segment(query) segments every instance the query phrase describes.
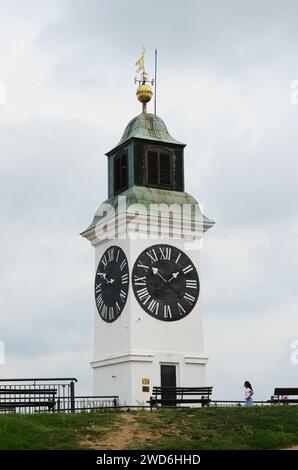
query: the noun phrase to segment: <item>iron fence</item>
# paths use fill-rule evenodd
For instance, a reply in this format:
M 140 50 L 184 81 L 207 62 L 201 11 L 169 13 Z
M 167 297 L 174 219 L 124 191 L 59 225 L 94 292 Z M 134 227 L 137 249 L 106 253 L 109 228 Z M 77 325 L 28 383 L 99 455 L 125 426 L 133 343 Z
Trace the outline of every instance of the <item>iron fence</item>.
M 8 379 L 0 379 L 0 413 L 70 413 L 89 412 L 102 411 L 110 409 L 150 409 L 150 405 L 127 406 L 120 404 L 118 396 L 76 396 L 75 389 L 77 379 L 73 377 L 66 378 L 30 378 Z M 245 400 L 211 400 L 209 407 L 239 407 L 244 406 Z M 274 404 L 272 400 L 260 401 L 254 401 L 254 405 L 259 406 L 266 406 Z M 187 406 L 176 406 L 181 409 Z
M 75 390 L 76 378 L 71 377 L 69 378 L 30 378 L 8 379 L 0 379 L 0 413 L 50 413 L 61 412 L 65 413 L 86 412 L 94 411 L 105 408 L 115 408 L 118 404 L 118 396 L 75 396 Z
M 78 412 L 82 411 L 86 412 L 86 411 L 90 412 L 94 411 L 101 410 L 108 408 L 118 408 L 118 396 L 75 396 L 75 411 Z

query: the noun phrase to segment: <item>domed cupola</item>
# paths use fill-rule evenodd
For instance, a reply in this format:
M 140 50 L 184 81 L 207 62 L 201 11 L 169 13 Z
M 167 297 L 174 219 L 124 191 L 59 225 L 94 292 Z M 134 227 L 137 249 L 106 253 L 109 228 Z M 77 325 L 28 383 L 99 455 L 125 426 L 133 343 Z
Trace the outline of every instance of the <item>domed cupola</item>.
M 161 118 L 154 114 L 144 112 L 132 119 L 128 124 L 125 129 L 122 137 L 118 145 L 120 145 L 128 141 L 132 138 L 144 139 L 148 140 L 152 140 L 156 142 L 160 142 L 174 144 L 183 145 L 182 143 L 176 140 L 170 135 L 164 122 Z
M 108 178 L 109 198 L 121 193 L 134 186 L 139 186 L 176 191 L 184 191 L 184 171 L 183 154 L 185 145 L 172 137 L 169 133 L 163 120 L 155 114 L 147 113 L 147 104 L 151 99 L 153 93 L 150 86 L 149 75 L 143 70 L 136 94 L 138 99 L 142 104 L 142 113 L 131 120 L 127 125 L 120 141 L 113 149 L 106 154 L 108 158 Z

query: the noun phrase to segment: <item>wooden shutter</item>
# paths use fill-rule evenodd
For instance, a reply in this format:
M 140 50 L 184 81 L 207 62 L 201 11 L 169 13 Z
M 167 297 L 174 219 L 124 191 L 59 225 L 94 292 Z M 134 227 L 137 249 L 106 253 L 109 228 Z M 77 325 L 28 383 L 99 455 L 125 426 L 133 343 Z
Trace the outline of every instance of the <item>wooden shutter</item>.
M 117 156 L 114 161 L 114 194 L 116 194 L 122 191 L 127 188 L 128 184 L 127 158 L 127 154 L 124 154 Z
M 159 184 L 158 177 L 158 153 L 156 152 L 149 151 L 147 155 L 147 178 L 148 184 L 157 185 Z
M 128 180 L 127 163 L 127 155 L 125 154 L 121 156 L 121 190 L 126 189 L 128 184 Z
M 120 191 L 121 187 L 121 157 L 120 159 L 119 157 L 114 160 L 114 192 L 116 193 Z
M 166 152 L 158 149 L 152 149 L 147 151 L 147 158 L 146 160 L 147 164 L 146 171 L 147 169 L 146 178 L 146 183 L 150 186 L 155 186 L 167 189 L 170 189 L 172 186 L 172 167 L 171 169 L 172 161 L 172 157 L 170 152 Z
M 168 154 L 160 153 L 159 158 L 159 182 L 161 186 L 170 186 L 171 184 L 171 158 L 170 154 Z

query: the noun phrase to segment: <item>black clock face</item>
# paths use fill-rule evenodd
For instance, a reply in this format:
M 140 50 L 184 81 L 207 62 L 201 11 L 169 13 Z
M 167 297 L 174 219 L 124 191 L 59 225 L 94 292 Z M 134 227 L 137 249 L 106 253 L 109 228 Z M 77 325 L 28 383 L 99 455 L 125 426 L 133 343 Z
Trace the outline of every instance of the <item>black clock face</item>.
M 153 317 L 163 321 L 174 321 L 182 319 L 191 312 L 197 301 L 200 287 L 198 274 L 194 265 L 190 259 L 184 252 L 173 246 L 164 244 L 158 244 L 150 247 L 143 251 L 137 259 L 134 265 L 132 276 L 132 280 L 134 293 L 139 303 L 146 312 Z
M 115 321 L 120 315 L 125 305 L 127 299 L 129 284 L 129 272 L 127 259 L 123 250 L 117 246 L 111 246 L 104 253 L 100 260 L 96 271 L 95 282 L 95 300 L 98 312 L 103 320 L 110 323 Z

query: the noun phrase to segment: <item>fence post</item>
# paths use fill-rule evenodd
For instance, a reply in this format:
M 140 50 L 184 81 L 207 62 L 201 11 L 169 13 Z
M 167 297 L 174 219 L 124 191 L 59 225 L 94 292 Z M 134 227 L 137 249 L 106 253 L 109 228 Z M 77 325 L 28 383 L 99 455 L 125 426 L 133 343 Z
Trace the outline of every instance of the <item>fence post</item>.
M 70 392 L 71 408 L 71 413 L 74 413 L 75 411 L 75 385 L 73 381 L 71 381 L 70 384 Z

